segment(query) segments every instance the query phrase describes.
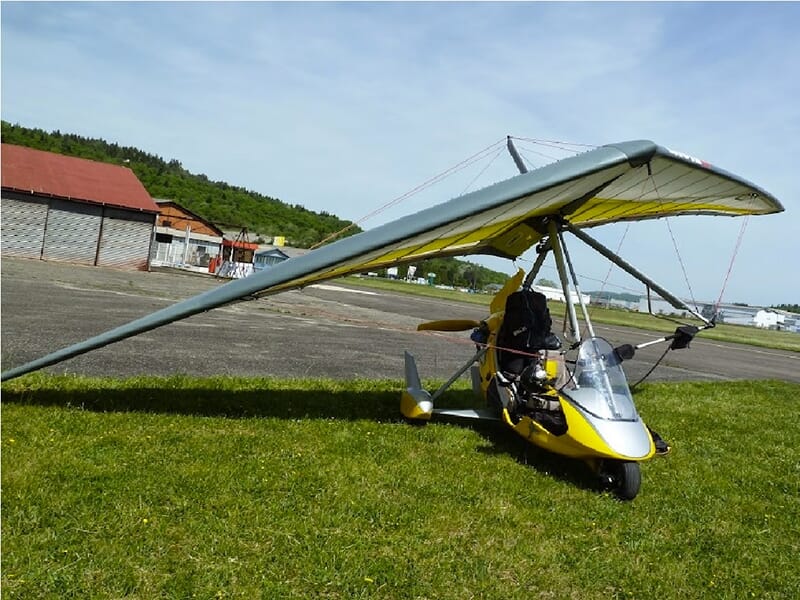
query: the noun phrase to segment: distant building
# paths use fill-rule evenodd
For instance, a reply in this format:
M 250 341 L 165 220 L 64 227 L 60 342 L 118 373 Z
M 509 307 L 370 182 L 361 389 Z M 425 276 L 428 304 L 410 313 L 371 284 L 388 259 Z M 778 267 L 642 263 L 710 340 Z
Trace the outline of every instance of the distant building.
M 256 271 L 265 270 L 289 259 L 289 255 L 277 247 L 266 250 L 260 250 L 255 252 L 253 262 L 255 272 Z
M 257 271 L 272 267 L 286 260 L 307 254 L 311 250 L 282 245 L 282 246 L 275 245 L 275 241 L 281 236 L 276 236 L 273 240 L 273 244 L 260 244 L 257 249 L 253 258 L 254 269 Z
M 639 301 L 634 301 L 615 298 L 610 298 L 606 297 L 602 298 L 592 297 L 592 304 L 599 307 L 620 309 L 638 311 L 639 309 Z
M 250 276 L 254 273 L 255 269 L 253 264 L 255 251 L 258 249 L 258 244 L 247 241 L 246 231 L 244 229 L 235 240 L 223 239 L 222 246 L 222 254 L 220 258 L 221 262 L 214 264 L 214 272 L 219 277 L 234 279 L 238 279 Z
M 62 155 L 10 144 L 2 144 L 1 154 L 2 190 L 0 205 L 2 213 L 2 230 L 0 243 L 3 255 L 68 262 L 78 264 L 147 270 L 149 266 L 150 245 L 158 207 L 134 173 L 126 167 Z
M 751 326 L 756 324 L 756 316 L 762 307 L 730 304 L 721 304 L 717 307 L 711 303 L 700 303 L 703 316 L 712 316 L 716 307 L 717 313 L 717 322 L 726 324 L 743 325 Z
M 645 313 L 651 312 L 654 314 L 662 314 L 674 316 L 686 317 L 690 316 L 689 311 L 681 308 L 675 308 L 667 301 L 652 294 L 649 298 L 645 296 L 639 299 L 638 311 Z M 687 304 L 692 305 L 688 301 Z
M 705 317 L 710 319 L 716 312 L 717 316 L 716 323 L 721 323 L 800 332 L 800 315 L 770 308 L 737 304 L 719 304 L 708 302 L 693 302 L 685 299 L 686 304 L 694 308 Z M 689 312 L 683 309 L 677 309 L 660 297 L 653 296 L 651 300 L 652 312 L 656 314 L 663 314 L 689 317 Z M 639 312 L 648 312 L 648 299 L 645 297 L 640 300 Z
M 160 199 L 156 201 L 160 211 L 156 222 L 153 245 L 151 251 L 151 266 L 167 266 L 207 272 L 212 264 L 220 255 L 224 233 L 214 225 L 173 201 Z
M 533 285 L 532 289 L 541 293 L 549 300 L 555 300 L 561 302 L 565 302 L 565 296 L 562 289 L 538 285 Z M 573 304 L 578 304 L 579 300 L 576 291 L 570 290 L 570 297 Z M 590 295 L 585 294 L 581 294 L 581 297 L 584 303 L 588 305 L 590 302 Z
M 784 317 L 782 329 L 796 333 L 800 333 L 800 314 L 796 313 L 792 313 L 787 311 L 776 311 L 784 315 Z
M 774 329 L 782 329 L 785 321 L 785 315 L 774 310 L 766 309 L 762 309 L 757 311 L 757 312 L 753 318 L 753 323 L 757 328 Z

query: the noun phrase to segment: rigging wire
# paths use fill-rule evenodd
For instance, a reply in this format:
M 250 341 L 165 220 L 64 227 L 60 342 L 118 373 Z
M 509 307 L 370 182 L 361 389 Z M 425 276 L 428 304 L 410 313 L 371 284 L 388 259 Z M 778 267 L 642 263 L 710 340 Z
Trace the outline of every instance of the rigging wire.
M 358 225 L 431 186 L 441 181 L 447 177 L 485 158 L 487 154 L 491 153 L 497 146 L 505 143 L 506 138 L 503 138 L 436 175 L 426 180 L 410 190 L 386 203 L 364 216 L 341 229 L 331 234 L 319 242 L 311 246 L 310 250 L 316 249 L 331 240 L 336 238 L 346 231 Z
M 688 289 L 692 303 L 696 312 L 700 312 L 688 277 L 686 269 L 679 250 L 676 238 L 670 224 L 670 220 L 669 217 L 664 217 L 676 254 L 680 266 L 684 277 L 684 280 Z M 654 177 L 650 172 L 650 179 L 652 182 L 654 191 L 658 200 L 661 200 L 661 196 Z
M 495 148 L 505 144 L 507 138 L 503 138 L 486 147 L 478 152 L 418 185 L 407 192 L 393 199 L 357 220 L 337 231 L 332 233 L 319 242 L 309 248 L 313 250 L 338 237 L 343 233 L 377 215 L 391 207 L 441 181 L 447 177 L 485 158 L 497 149 L 489 164 L 493 163 L 503 150 Z M 579 151 L 568 148 L 570 146 L 589 148 L 595 148 L 595 145 L 582 144 L 551 140 L 540 140 L 533 138 L 528 138 L 509 136 L 513 139 L 522 140 L 576 154 Z M 467 187 L 467 189 L 489 168 L 488 164 Z M 558 160 L 557 158 L 538 153 L 551 160 Z
M 669 218 L 665 216 L 665 221 L 667 225 L 673 245 L 675 249 L 676 255 L 684 277 L 684 280 L 688 289 L 693 307 L 694 307 L 695 311 L 700 312 L 690 283 L 684 263 L 680 254 L 676 238 L 671 227 Z
M 626 222 L 626 226 L 620 239 L 616 249 L 615 254 L 619 255 L 621 249 L 630 227 L 630 222 Z M 605 289 L 606 285 L 615 265 L 612 263 L 609 267 L 605 277 L 601 283 L 601 287 L 599 291 L 601 294 Z M 585 330 L 581 333 L 585 333 L 586 329 Z
M 598 146 L 583 144 L 578 144 L 567 142 L 561 142 L 550 140 L 539 140 L 532 138 L 526 138 L 510 136 L 513 140 L 530 142 L 536 145 L 554 149 L 574 155 L 578 154 L 586 148 L 595 148 Z M 519 144 L 517 149 L 523 149 L 554 162 L 561 160 L 561 158 L 536 150 L 530 148 L 523 145 Z M 576 149 L 565 146 L 575 146 L 581 149 Z
M 615 253 L 619 255 L 622 246 L 629 230 L 630 226 L 630 221 L 628 221 L 621 237 L 617 246 Z M 609 268 L 603 281 L 601 287 L 601 292 L 603 291 L 612 272 L 615 265 L 612 263 Z
M 461 195 L 465 194 L 474 184 L 492 165 L 504 150 L 504 148 L 500 146 L 492 158 L 486 165 L 469 183 L 466 187 L 462 190 Z
M 573 152 L 578 152 L 569 148 L 569 146 L 581 148 L 593 149 L 599 147 L 599 146 L 592 144 L 577 143 L 557 140 L 549 140 L 524 137 L 510 136 L 516 140 L 525 141 L 566 151 Z
M 547 159 L 554 162 L 559 160 L 559 158 L 554 156 L 549 155 L 545 153 L 537 151 L 519 144 L 517 147 L 520 153 L 529 165 L 533 166 L 534 163 L 524 155 L 523 151 L 526 151 Z
M 714 313 L 717 313 L 721 304 L 734 264 L 737 255 L 743 239 L 743 237 L 749 221 L 749 215 L 745 215 L 729 264 L 720 293 L 714 308 Z
M 607 286 L 637 294 L 641 294 L 641 289 L 633 288 L 619 284 L 613 283 L 606 283 Z M 577 272 L 578 278 L 599 283 L 604 283 L 604 280 Z M 530 264 L 532 265 L 535 261 L 522 257 L 518 257 L 515 262 L 518 261 L 522 263 Z M 544 264 L 541 268 L 553 271 L 557 270 L 552 265 Z

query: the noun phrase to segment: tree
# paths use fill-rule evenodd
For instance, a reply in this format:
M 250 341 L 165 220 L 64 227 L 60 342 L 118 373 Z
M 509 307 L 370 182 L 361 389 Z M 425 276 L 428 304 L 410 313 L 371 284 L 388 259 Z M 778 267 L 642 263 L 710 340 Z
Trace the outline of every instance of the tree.
M 59 131 L 48 133 L 42 130 L 32 129 L 2 121 L 2 138 L 4 142 L 125 166 L 132 169 L 152 197 L 173 200 L 200 216 L 221 226 L 245 227 L 254 232 L 267 235 L 286 235 L 290 242 L 301 247 L 308 247 L 353 224 L 327 212 L 316 213 L 297 204 L 293 207 L 278 199 L 221 182 L 212 182 L 205 174 L 194 174 L 187 171 L 178 159 L 166 160 L 138 149 L 107 142 L 101 139 L 90 139 L 72 134 L 63 134 Z M 351 226 L 340 237 L 352 235 L 362 230 L 356 226 Z
M 549 279 L 544 278 L 540 278 L 536 283 L 540 286 L 544 287 L 557 288 L 559 287 L 558 284 L 553 281 Z

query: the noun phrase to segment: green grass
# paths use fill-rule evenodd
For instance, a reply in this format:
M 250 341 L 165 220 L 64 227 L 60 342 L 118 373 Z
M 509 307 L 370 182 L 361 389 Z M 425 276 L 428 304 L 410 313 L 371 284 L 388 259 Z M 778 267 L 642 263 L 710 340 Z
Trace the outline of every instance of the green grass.
M 36 374 L 3 385 L 2 438 L 2 586 L 4 598 L 723 598 L 795 598 L 800 596 L 800 429 L 797 414 L 799 385 L 775 382 L 649 384 L 635 395 L 642 415 L 675 447 L 671 455 L 644 463 L 642 492 L 628 504 L 595 490 L 592 477 L 581 464 L 533 450 L 526 465 L 520 462 L 521 441 L 503 428 L 473 428 L 452 424 L 408 425 L 397 419 L 399 382 L 172 378 L 96 379 Z M 474 402 L 464 386 L 445 397 L 441 403 L 464 406 Z
M 786 331 L 769 330 L 746 326 L 723 324 L 719 324 L 714 329 L 706 330 L 699 334 L 702 338 L 746 344 L 761 347 L 800 352 L 800 334 Z M 467 293 L 456 290 L 446 290 L 429 286 L 413 284 L 403 281 L 378 278 L 348 277 L 341 282 L 357 286 L 469 303 L 488 307 L 493 295 Z M 590 306 L 590 315 L 593 322 L 600 324 L 634 327 L 657 332 L 673 332 L 678 324 L 674 321 L 644 313 Z M 557 301 L 549 301 L 550 311 L 554 318 L 562 319 L 565 314 L 565 304 Z M 699 325 L 703 324 L 693 319 L 680 321 Z M 451 318 L 459 318 L 456 314 Z

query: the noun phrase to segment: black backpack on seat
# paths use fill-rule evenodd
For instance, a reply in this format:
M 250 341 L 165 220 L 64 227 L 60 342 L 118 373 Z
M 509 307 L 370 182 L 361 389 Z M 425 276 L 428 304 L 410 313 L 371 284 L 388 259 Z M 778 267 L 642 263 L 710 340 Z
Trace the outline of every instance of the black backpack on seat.
M 551 332 L 552 322 L 545 295 L 527 288 L 509 295 L 506 302 L 503 322 L 497 336 L 499 370 L 519 375 L 531 361 L 532 357 L 506 350 L 518 351 L 531 354 L 543 349 L 557 350 L 561 345 L 560 340 Z

